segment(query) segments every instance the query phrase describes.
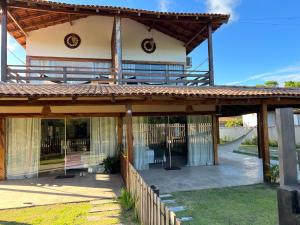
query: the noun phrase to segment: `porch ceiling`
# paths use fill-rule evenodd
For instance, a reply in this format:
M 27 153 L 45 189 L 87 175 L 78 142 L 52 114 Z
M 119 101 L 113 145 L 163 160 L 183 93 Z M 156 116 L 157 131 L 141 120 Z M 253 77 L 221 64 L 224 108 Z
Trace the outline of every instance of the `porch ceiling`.
M 8 10 L 11 15 L 8 19 L 8 31 L 22 46 L 26 47 L 26 36 L 24 33 L 43 28 L 84 18 L 91 15 L 106 16 L 119 16 L 132 19 L 147 26 L 151 29 L 155 29 L 159 31 L 175 38 L 185 43 L 188 53 L 190 52 L 207 38 L 207 31 L 206 27 L 208 22 L 212 23 L 213 31 L 217 30 L 223 23 L 227 23 L 230 15 L 199 13 L 183 13 L 159 12 L 119 7 L 91 5 L 79 5 L 60 3 L 48 1 L 34 0 L 10 0 L 8 3 Z

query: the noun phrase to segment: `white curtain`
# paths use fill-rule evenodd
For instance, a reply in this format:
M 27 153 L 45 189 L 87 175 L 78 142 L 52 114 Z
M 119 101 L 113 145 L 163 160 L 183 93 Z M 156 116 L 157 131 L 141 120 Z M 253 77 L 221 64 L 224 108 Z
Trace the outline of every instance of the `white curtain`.
M 117 137 L 116 122 L 116 118 L 114 117 L 92 117 L 91 120 L 91 127 L 90 142 L 91 146 L 90 147 L 91 151 L 90 152 L 90 166 L 96 166 L 102 163 L 103 159 L 107 158 L 108 156 L 112 157 L 117 155 Z
M 7 179 L 21 179 L 35 177 L 38 175 L 38 171 L 40 158 L 41 134 L 41 119 L 37 118 L 7 118 L 7 136 L 6 134 L 7 141 Z
M 211 165 L 213 164 L 213 153 L 212 130 L 212 120 L 211 116 L 207 115 L 187 115 L 188 131 L 188 166 L 192 166 Z
M 145 170 L 149 169 L 149 161 L 146 152 L 149 149 L 148 144 L 148 117 L 144 117 L 140 116 L 142 117 L 133 117 L 133 134 L 134 140 L 133 144 L 134 158 L 134 165 L 137 170 Z

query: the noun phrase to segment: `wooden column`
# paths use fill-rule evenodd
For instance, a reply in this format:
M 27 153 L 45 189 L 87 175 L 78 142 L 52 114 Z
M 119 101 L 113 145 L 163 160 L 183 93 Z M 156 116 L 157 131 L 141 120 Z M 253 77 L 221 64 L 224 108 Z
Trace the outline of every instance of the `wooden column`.
M 6 0 L 1 0 L 1 7 L 2 11 L 1 18 L 1 81 L 6 82 L 7 72 L 7 5 Z
M 261 149 L 263 164 L 263 173 L 265 183 L 270 181 L 270 159 L 269 146 L 268 127 L 268 115 L 267 106 L 266 104 L 262 104 L 260 107 L 259 112 L 259 118 L 258 122 L 259 130 L 258 128 L 259 134 L 259 144 Z
M 214 165 L 218 165 L 219 164 L 218 151 L 218 132 L 219 134 L 218 129 L 219 131 L 218 119 L 216 115 L 217 114 L 212 114 L 212 137 L 213 143 L 214 159 Z
M 257 140 L 258 154 L 258 158 L 261 159 L 262 157 L 262 153 L 261 142 L 261 138 L 259 134 L 261 133 L 261 125 L 258 121 L 260 121 L 260 114 L 258 111 L 257 115 Z
M 6 179 L 6 148 L 5 141 L 6 137 L 5 132 L 5 120 L 4 118 L 0 118 L 0 181 Z
M 213 52 L 212 29 L 212 24 L 211 22 L 207 24 L 208 42 L 208 55 L 209 71 L 209 85 L 212 86 L 214 85 L 214 69 L 213 56 Z
M 121 19 L 119 16 L 115 16 L 114 19 L 112 35 L 111 44 L 112 63 L 112 67 L 115 69 L 117 81 L 117 84 L 122 84 L 122 49 L 121 30 Z
M 121 146 L 122 146 L 123 142 L 123 119 L 120 115 L 117 119 L 117 133 L 118 137 L 117 135 L 118 145 Z M 122 150 L 121 148 L 120 150 Z
M 126 129 L 127 147 L 127 158 L 129 162 L 133 164 L 133 134 L 132 117 L 132 106 L 130 105 L 126 105 L 126 118 L 125 116 L 126 122 Z

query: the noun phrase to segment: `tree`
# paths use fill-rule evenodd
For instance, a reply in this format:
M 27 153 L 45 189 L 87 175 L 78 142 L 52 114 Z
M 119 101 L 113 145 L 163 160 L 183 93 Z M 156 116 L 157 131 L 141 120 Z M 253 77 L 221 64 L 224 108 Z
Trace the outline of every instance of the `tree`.
M 238 118 L 233 118 L 235 119 L 230 119 L 225 122 L 225 127 L 229 127 L 227 128 L 234 127 L 243 126 L 243 122 L 242 119 Z
M 278 87 L 278 82 L 276 81 L 271 81 L 273 80 L 269 81 L 265 81 L 264 86 L 269 87 Z
M 265 81 L 265 83 L 263 84 L 257 84 L 256 87 L 278 87 L 278 85 L 279 85 L 277 81 L 271 81 L 273 80 L 269 81 Z
M 295 81 L 287 81 L 284 83 L 284 87 L 300 87 L 300 80 L 299 82 Z

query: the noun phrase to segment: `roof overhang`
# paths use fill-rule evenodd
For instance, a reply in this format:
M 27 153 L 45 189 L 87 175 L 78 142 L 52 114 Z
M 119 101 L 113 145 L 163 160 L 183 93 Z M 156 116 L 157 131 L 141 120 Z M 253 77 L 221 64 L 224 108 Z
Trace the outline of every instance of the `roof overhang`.
M 102 16 L 119 16 L 123 18 L 129 18 L 134 20 L 149 27 L 149 29 L 155 29 L 184 43 L 188 53 L 190 52 L 200 44 L 207 39 L 207 24 L 211 22 L 213 31 L 217 30 L 221 25 L 228 22 L 229 15 L 219 14 L 195 13 L 182 13 L 160 12 L 118 7 L 91 5 L 78 5 L 61 3 L 48 1 L 34 0 L 11 0 L 7 2 L 9 14 L 8 21 L 8 31 L 22 46 L 26 48 L 26 33 L 36 30 L 55 25 L 70 22 L 93 15 Z

